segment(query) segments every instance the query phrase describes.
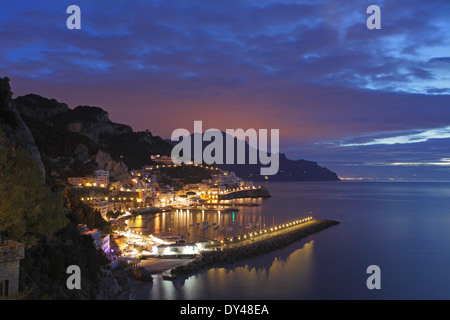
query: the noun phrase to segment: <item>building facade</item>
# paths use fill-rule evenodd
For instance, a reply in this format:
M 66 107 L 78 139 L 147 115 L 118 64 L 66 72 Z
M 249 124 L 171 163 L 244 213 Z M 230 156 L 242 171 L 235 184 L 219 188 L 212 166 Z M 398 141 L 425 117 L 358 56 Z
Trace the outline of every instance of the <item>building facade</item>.
M 10 240 L 6 240 L 0 246 L 0 299 L 7 299 L 11 297 L 18 292 L 19 286 L 19 276 L 20 260 L 24 258 L 25 252 L 25 248 L 24 244 Z

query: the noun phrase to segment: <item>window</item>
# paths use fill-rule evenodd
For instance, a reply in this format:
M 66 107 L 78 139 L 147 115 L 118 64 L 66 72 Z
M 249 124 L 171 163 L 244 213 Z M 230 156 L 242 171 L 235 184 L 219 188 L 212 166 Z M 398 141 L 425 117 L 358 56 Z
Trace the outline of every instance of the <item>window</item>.
M 2 280 L 4 281 L 0 281 L 0 298 L 7 298 L 8 296 L 9 280 Z

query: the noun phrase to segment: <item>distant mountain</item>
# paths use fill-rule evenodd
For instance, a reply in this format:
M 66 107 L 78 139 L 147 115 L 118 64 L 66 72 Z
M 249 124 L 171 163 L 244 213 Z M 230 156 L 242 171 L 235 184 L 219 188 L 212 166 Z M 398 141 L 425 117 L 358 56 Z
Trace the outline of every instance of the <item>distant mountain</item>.
M 218 165 L 221 169 L 229 171 L 233 171 L 240 177 L 256 181 L 261 181 L 265 180 L 272 181 L 338 181 L 340 180 L 337 174 L 324 167 L 319 166 L 316 162 L 301 159 L 299 160 L 291 160 L 287 158 L 284 153 L 280 153 L 279 158 L 279 169 L 278 174 L 266 176 L 260 174 L 260 169 L 261 165 L 249 165 L 237 164 L 227 165 L 229 164 Z
M 234 146 L 234 164 L 216 164 L 216 166 L 224 170 L 230 171 L 234 171 L 239 177 L 256 181 L 261 181 L 265 180 L 272 181 L 338 181 L 340 180 L 337 174 L 324 167 L 319 166 L 316 162 L 301 159 L 299 160 L 289 160 L 284 153 L 279 153 L 279 169 L 277 174 L 273 175 L 261 175 L 260 168 L 270 166 L 268 165 L 261 165 L 258 159 L 257 164 L 249 164 L 249 156 L 250 152 L 254 152 L 259 155 L 259 151 L 249 146 L 248 142 L 244 140 L 245 160 L 245 164 L 237 164 L 237 153 L 238 139 L 233 136 Z M 227 134 L 222 131 L 223 151 L 223 158 L 225 162 L 227 152 L 225 143 Z M 193 145 L 194 137 L 199 133 L 195 133 L 190 136 L 192 142 L 191 155 L 195 154 Z M 202 141 L 202 150 L 212 142 L 207 141 Z M 169 140 L 165 140 L 175 146 L 178 142 Z

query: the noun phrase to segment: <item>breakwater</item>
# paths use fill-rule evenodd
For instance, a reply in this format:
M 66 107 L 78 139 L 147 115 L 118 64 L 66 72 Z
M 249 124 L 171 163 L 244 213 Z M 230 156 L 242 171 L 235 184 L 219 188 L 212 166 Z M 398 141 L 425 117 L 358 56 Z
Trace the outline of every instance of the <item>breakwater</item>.
M 257 198 L 261 197 L 263 198 L 267 198 L 272 197 L 267 189 L 263 187 L 259 187 L 259 188 L 252 189 L 254 188 L 246 189 L 241 189 L 223 194 L 219 194 L 218 197 L 219 200 L 225 200 L 241 198 Z
M 186 265 L 174 268 L 171 272 L 174 275 L 187 275 L 192 274 L 202 269 L 216 265 L 220 265 L 226 263 L 232 263 L 244 259 L 249 258 L 275 250 L 282 248 L 296 241 L 335 225 L 339 224 L 339 222 L 331 220 L 324 220 L 314 219 L 311 225 L 300 228 L 294 228 L 294 229 L 272 237 L 249 244 L 234 246 L 218 251 L 203 251 L 199 257 Z

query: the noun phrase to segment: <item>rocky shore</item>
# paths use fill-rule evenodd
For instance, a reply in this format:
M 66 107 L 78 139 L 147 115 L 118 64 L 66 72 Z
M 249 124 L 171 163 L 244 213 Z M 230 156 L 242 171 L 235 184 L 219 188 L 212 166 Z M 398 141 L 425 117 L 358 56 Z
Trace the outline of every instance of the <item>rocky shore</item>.
M 220 251 L 205 251 L 196 259 L 185 265 L 172 269 L 172 274 L 179 275 L 189 275 L 205 268 L 226 263 L 232 263 L 244 259 L 249 258 L 275 250 L 282 248 L 296 241 L 335 225 L 339 224 L 339 222 L 331 220 L 317 220 L 317 223 L 306 228 L 297 229 L 291 232 L 276 236 L 266 240 L 258 241 L 254 243 L 225 249 Z

